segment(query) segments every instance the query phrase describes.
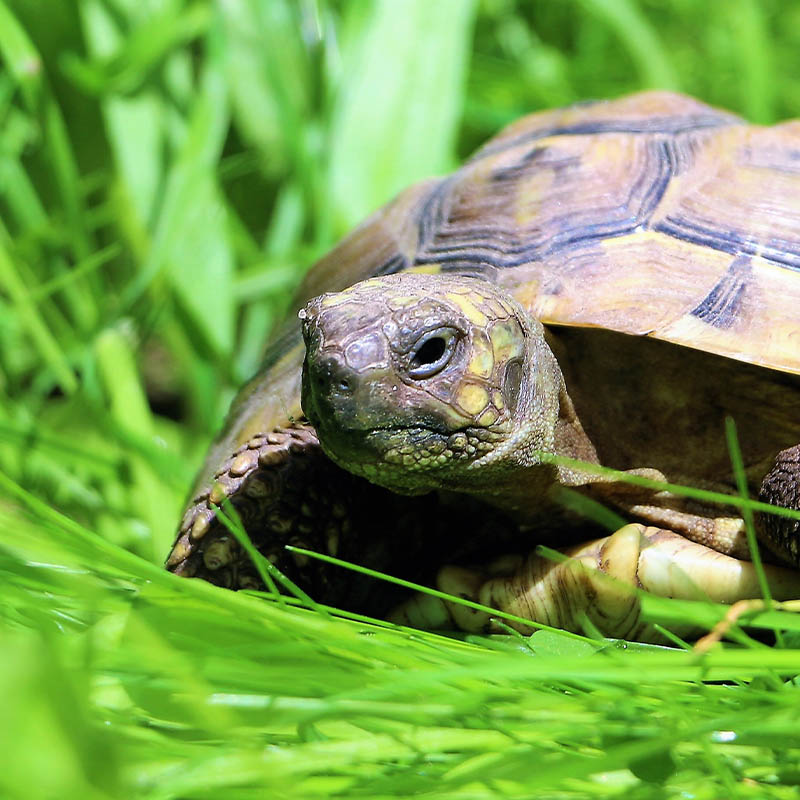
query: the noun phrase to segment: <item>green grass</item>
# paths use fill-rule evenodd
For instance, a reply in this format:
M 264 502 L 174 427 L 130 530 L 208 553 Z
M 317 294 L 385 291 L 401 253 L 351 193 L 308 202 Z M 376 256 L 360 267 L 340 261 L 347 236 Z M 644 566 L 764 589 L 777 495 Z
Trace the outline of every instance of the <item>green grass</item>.
M 366 1 L 300 0 L 152 0 L 0 0 L 0 645 L 0 754 L 0 798 L 423 797 L 449 798 L 796 797 L 800 778 L 798 617 L 780 609 L 751 614 L 754 626 L 785 632 L 781 647 L 769 648 L 734 628 L 732 643 L 703 654 L 557 635 L 449 638 L 404 630 L 174 578 L 161 569 L 188 486 L 238 384 L 256 369 L 268 332 L 307 266 L 375 206 L 415 179 L 449 170 L 501 125 L 530 110 L 655 86 L 681 89 L 765 123 L 794 115 L 800 104 L 800 7 L 777 0 L 692 0 Z M 691 616 L 710 628 L 725 609 L 647 599 L 644 612 L 667 627 Z

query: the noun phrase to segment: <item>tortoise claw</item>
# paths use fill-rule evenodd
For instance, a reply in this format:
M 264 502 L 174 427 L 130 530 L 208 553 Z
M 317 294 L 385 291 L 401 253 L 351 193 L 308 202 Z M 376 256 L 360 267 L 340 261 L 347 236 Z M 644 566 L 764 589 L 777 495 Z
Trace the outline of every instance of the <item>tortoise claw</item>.
M 564 560 L 556 561 L 532 553 L 513 574 L 487 578 L 487 574 L 448 566 L 439 571 L 437 589 L 533 622 L 581 633 L 586 627 L 586 619 L 605 636 L 648 641 L 663 641 L 654 628 L 641 618 L 640 589 L 660 596 L 729 603 L 761 596 L 754 564 L 726 556 L 667 530 L 630 523 L 608 537 L 565 551 Z M 394 609 L 391 621 L 422 627 L 455 628 L 471 632 L 500 631 L 489 614 L 426 595 L 416 595 Z M 768 565 L 764 567 L 775 599 L 800 598 L 800 575 L 794 570 Z M 505 622 L 526 635 L 534 628 L 521 622 Z M 687 628 L 677 632 L 683 635 L 696 635 L 700 630 Z
M 321 510 L 317 502 L 311 509 L 308 500 L 316 500 L 311 489 L 299 497 L 316 465 L 323 458 L 313 428 L 303 422 L 254 436 L 232 454 L 215 474 L 211 486 L 196 496 L 182 520 L 175 543 L 166 562 L 167 568 L 179 575 L 202 577 L 214 583 L 235 588 L 261 586 L 250 561 L 238 543 L 217 518 L 218 509 L 226 500 L 230 501 L 247 529 L 268 558 L 277 562 L 281 548 L 306 527 L 310 515 Z

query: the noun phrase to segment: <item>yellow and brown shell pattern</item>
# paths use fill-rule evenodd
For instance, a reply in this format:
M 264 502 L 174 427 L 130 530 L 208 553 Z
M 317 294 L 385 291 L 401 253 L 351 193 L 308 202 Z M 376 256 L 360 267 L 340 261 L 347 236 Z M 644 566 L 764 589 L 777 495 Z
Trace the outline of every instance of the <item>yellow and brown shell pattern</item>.
M 769 127 L 750 125 L 737 116 L 674 93 L 650 92 L 617 99 L 533 114 L 508 126 L 451 176 L 414 185 L 368 219 L 310 271 L 294 302 L 295 310 L 317 294 L 340 290 L 364 278 L 409 270 L 474 275 L 499 284 L 546 324 L 601 327 L 661 339 L 800 375 L 800 120 Z M 393 514 L 391 496 L 342 473 L 321 455 L 314 434 L 301 418 L 299 399 L 303 351 L 298 321 L 292 313 L 267 353 L 263 369 L 242 389 L 206 462 L 168 562 L 168 569 L 234 587 L 252 585 L 254 573 L 247 559 L 214 518 L 218 500 L 228 497 L 241 508 L 256 545 L 280 565 L 293 566 L 275 553 L 289 538 L 340 552 L 344 541 L 364 543 L 370 534 L 352 530 Z M 407 517 L 402 522 L 386 521 L 390 535 L 407 536 Z M 356 543 L 348 555 L 378 564 L 387 554 L 359 555 Z M 465 397 L 466 405 L 477 408 L 478 398 Z

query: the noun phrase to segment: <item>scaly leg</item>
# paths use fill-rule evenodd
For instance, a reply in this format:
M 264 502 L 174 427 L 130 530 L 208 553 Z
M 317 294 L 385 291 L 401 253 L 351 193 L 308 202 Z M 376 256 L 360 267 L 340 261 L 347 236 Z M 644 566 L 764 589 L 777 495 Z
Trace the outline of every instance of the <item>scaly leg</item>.
M 794 510 L 800 510 L 800 444 L 780 452 L 776 458 L 775 465 L 765 477 L 760 489 L 759 497 L 762 501 Z M 770 514 L 759 514 L 757 524 L 761 538 L 774 552 L 796 565 L 800 566 L 800 521 Z
M 323 454 L 313 428 L 303 421 L 254 436 L 230 455 L 205 489 L 195 496 L 182 521 L 166 567 L 180 576 L 200 578 L 231 589 L 264 589 L 261 579 L 248 555 L 218 517 L 218 509 L 227 500 L 235 508 L 255 548 L 318 602 L 380 617 L 397 603 L 401 595 L 398 587 L 285 550 L 285 544 L 294 545 L 424 583 L 432 582 L 437 567 L 449 559 L 458 559 L 465 542 L 464 531 L 491 528 L 495 540 L 501 530 L 501 515 L 491 508 L 477 509 L 467 504 L 443 508 L 436 494 L 410 499 L 380 488 L 337 467 Z M 516 530 L 509 522 L 510 536 Z
M 564 551 L 567 560 L 558 562 L 533 554 L 504 575 L 490 577 L 487 573 L 448 565 L 440 570 L 437 581 L 438 589 L 532 621 L 580 633 L 585 615 L 605 636 L 649 641 L 660 638 L 641 618 L 638 588 L 660 596 L 684 599 L 706 599 L 727 603 L 761 596 L 753 563 L 732 558 L 666 530 L 630 523 L 610 536 Z M 473 632 L 492 631 L 491 615 L 424 595 L 416 595 L 396 608 L 390 618 L 395 622 L 420 627 L 455 628 Z M 800 572 L 767 564 L 765 570 L 775 599 L 800 598 Z M 531 633 L 532 628 L 510 621 L 510 625 L 524 633 Z
M 399 561 L 402 570 L 402 556 L 396 552 L 400 545 L 400 537 L 374 537 L 375 522 L 387 509 L 398 525 L 405 521 L 395 496 L 337 468 L 322 452 L 313 428 L 303 421 L 254 436 L 229 457 L 213 477 L 211 485 L 197 495 L 184 516 L 166 566 L 177 575 L 200 578 L 231 589 L 265 589 L 255 567 L 236 539 L 218 517 L 218 509 L 227 500 L 232 504 L 256 548 L 283 573 L 319 601 L 356 610 L 380 608 L 388 586 L 285 550 L 284 545 L 290 544 L 381 569 Z M 410 536 L 402 548 L 410 555 L 419 544 L 413 540 L 413 525 L 408 524 Z

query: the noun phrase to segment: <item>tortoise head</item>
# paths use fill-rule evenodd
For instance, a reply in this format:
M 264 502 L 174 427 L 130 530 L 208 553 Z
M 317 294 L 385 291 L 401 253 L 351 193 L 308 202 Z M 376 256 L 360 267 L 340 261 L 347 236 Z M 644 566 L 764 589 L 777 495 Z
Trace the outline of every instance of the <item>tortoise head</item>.
M 535 450 L 552 452 L 563 380 L 555 359 L 545 341 L 543 327 L 512 298 L 482 279 L 407 273 L 370 279 L 340 292 L 314 298 L 300 313 L 306 347 L 302 394 L 303 411 L 315 427 L 324 450 L 337 464 L 378 484 L 409 495 L 445 488 L 480 492 L 489 477 L 499 482 L 504 471 L 512 481 L 515 466 L 535 464 Z

